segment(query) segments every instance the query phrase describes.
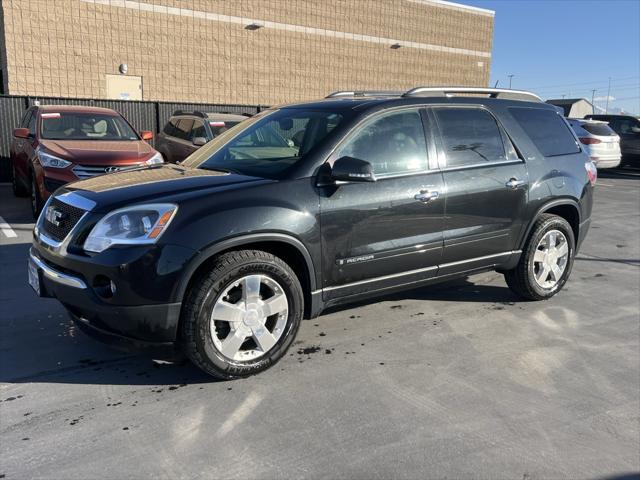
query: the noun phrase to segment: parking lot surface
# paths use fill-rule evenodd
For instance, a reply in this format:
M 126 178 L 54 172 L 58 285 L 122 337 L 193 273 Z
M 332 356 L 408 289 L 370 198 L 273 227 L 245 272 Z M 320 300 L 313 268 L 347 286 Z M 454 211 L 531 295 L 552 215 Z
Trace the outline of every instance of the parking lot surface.
M 0 232 L 0 478 L 367 478 L 613 478 L 640 472 L 640 175 L 608 174 L 598 181 L 592 228 L 574 265 L 572 276 L 564 290 L 546 303 L 522 302 L 510 293 L 499 273 L 485 273 L 447 284 L 416 290 L 329 312 L 303 323 L 295 346 L 277 366 L 255 377 L 231 382 L 215 382 L 189 364 L 157 364 L 149 359 L 113 351 L 77 331 L 57 301 L 37 298 L 27 284 L 26 262 L 32 227 L 27 200 L 13 198 L 9 185 L 0 185 L 0 215 L 6 224 Z

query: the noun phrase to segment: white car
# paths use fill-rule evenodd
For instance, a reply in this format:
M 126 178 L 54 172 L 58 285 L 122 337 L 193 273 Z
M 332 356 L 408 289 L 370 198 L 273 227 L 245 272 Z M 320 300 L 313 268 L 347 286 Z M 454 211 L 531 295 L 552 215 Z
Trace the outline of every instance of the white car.
M 607 122 L 587 119 L 580 119 L 566 118 L 573 129 L 589 155 L 591 159 L 598 169 L 610 168 L 614 168 L 619 165 L 621 160 L 620 137 L 609 127 Z

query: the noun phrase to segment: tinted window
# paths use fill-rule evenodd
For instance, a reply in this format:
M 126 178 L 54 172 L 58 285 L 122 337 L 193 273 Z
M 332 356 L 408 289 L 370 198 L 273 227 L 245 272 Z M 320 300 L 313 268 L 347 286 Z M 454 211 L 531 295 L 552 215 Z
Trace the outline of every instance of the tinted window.
M 368 123 L 357 131 L 333 156 L 334 160 L 344 156 L 354 157 L 371 163 L 377 176 L 385 176 L 411 173 L 427 170 L 427 153 L 423 127 L 419 110 L 412 110 L 387 114 Z
M 543 155 L 548 157 L 553 156 L 578 153 L 580 150 L 574 137 L 562 118 L 555 111 L 532 108 L 519 108 L 515 107 L 509 109 L 512 116 L 513 116 Z
M 486 111 L 478 108 L 434 108 L 442 136 L 447 160 L 447 167 L 458 167 L 506 160 L 505 150 L 502 136 L 494 117 Z
M 196 121 L 198 120 L 194 121 L 193 126 L 191 132 L 191 140 L 192 140 L 197 137 L 201 137 L 206 138 L 206 133 L 204 125 L 202 121 Z
M 613 118 L 609 124 L 613 130 L 622 135 L 633 134 L 632 127 L 640 127 L 640 121 L 630 118 Z
M 280 178 L 283 172 L 297 163 L 321 143 L 340 122 L 343 115 L 332 111 L 320 110 L 315 111 L 294 108 L 290 109 L 285 108 L 259 114 L 222 133 L 188 158 L 184 164 L 189 167 L 195 167 L 213 170 L 227 170 L 243 174 L 268 178 Z M 303 139 L 299 145 L 292 138 L 297 135 Z
M 164 134 L 171 136 L 175 136 L 176 131 L 176 127 L 178 120 L 179 119 L 172 118 L 166 125 L 163 131 Z
M 117 115 L 98 113 L 54 112 L 42 112 L 41 117 L 41 128 L 42 138 L 46 139 L 69 140 L 139 140 L 138 136 L 123 118 Z
M 180 139 L 189 140 L 190 136 L 191 128 L 193 124 L 193 119 L 179 119 L 176 126 L 176 130 L 174 136 Z
M 212 120 L 208 122 L 212 133 L 212 137 L 214 138 L 223 133 L 234 126 L 241 122 L 239 121 L 220 121 Z
M 600 136 L 611 136 L 616 134 L 608 125 L 601 123 L 584 123 L 579 126 L 593 135 Z

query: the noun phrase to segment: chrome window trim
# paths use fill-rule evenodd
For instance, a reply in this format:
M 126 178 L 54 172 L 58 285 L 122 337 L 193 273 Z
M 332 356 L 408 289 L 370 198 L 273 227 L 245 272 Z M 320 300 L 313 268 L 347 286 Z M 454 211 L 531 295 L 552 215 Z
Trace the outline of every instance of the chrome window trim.
M 34 254 L 32 249 L 30 252 L 30 259 L 38 268 L 42 270 L 43 274 L 51 280 L 57 283 L 71 287 L 81 289 L 86 289 L 87 287 L 86 283 L 81 279 L 58 271 L 49 266 Z
M 508 160 L 497 162 L 490 162 L 480 163 L 468 165 L 449 167 L 445 167 L 441 170 L 442 172 L 455 171 L 470 169 L 481 167 L 489 167 L 506 165 L 513 164 L 521 164 L 524 162 L 520 159 L 515 160 Z

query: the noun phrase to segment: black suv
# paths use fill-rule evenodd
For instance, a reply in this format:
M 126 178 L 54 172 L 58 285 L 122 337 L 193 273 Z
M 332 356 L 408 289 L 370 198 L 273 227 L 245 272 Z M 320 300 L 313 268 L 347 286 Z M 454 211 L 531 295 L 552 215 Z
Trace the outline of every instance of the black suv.
M 565 119 L 531 93 L 506 90 L 457 88 L 417 88 L 405 93 L 337 92 L 323 100 L 269 109 L 224 132 L 180 165 L 160 165 L 83 180 L 63 187 L 49 200 L 35 227 L 29 265 L 29 280 L 40 295 L 59 299 L 82 330 L 118 345 L 159 350 L 178 347 L 197 365 L 215 377 L 234 378 L 256 373 L 278 362 L 292 343 L 303 317 L 316 317 L 324 308 L 402 289 L 415 288 L 486 270 L 503 272 L 510 288 L 525 300 L 544 300 L 559 292 L 569 277 L 575 255 L 589 228 L 596 171 Z
M 615 131 L 620 137 L 620 146 L 622 155 L 621 166 L 630 166 L 640 168 L 640 119 L 629 115 L 597 114 L 590 114 L 585 116 L 586 119 L 600 120 L 608 122 L 611 129 Z
M 171 117 L 163 129 L 156 138 L 155 147 L 161 154 L 165 162 L 176 163 L 180 162 L 195 151 L 226 130 L 245 120 L 250 115 L 241 115 L 226 113 L 206 113 L 198 111 L 188 112 L 178 110 Z

